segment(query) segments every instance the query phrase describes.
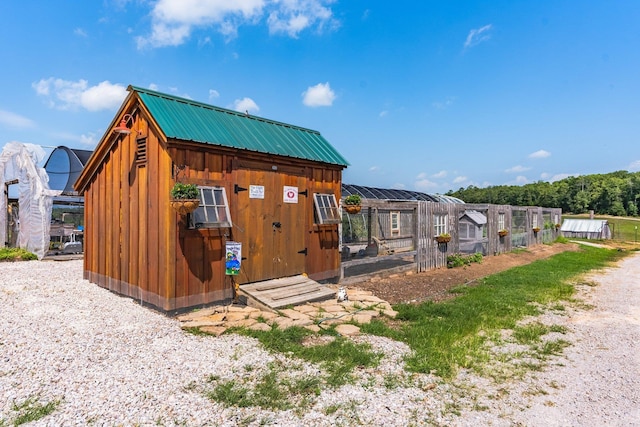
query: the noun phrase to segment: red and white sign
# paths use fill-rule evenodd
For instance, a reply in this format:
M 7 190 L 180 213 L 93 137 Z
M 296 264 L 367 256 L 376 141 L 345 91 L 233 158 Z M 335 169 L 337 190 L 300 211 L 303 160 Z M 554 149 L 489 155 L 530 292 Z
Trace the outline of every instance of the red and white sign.
M 296 187 L 288 186 L 284 186 L 283 193 L 283 199 L 284 203 L 298 203 L 298 188 Z

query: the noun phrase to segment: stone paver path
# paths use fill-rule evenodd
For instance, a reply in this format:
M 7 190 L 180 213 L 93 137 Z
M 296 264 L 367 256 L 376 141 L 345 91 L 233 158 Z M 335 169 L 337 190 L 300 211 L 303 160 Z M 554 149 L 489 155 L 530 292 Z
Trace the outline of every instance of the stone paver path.
M 336 330 L 343 335 L 355 335 L 359 334 L 359 328 L 352 323 L 365 324 L 380 316 L 395 318 L 396 314 L 389 303 L 375 296 L 371 292 L 357 289 L 347 289 L 348 301 L 337 302 L 337 299 L 308 303 L 271 312 L 240 304 L 222 305 L 213 306 L 187 313 L 177 317 L 183 329 L 192 328 L 197 328 L 204 332 L 215 335 L 220 335 L 230 328 L 235 327 L 244 327 L 257 330 L 269 330 L 275 325 L 283 329 L 293 326 L 300 326 L 318 332 L 321 328 L 337 324 Z

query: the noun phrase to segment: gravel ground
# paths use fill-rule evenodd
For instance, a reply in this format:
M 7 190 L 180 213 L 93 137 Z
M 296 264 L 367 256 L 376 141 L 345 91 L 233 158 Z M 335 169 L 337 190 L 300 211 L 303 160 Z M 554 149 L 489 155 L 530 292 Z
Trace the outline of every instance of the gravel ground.
M 218 337 L 196 336 L 183 332 L 176 321 L 82 280 L 82 261 L 0 263 L 0 426 L 13 424 L 19 412 L 15 409 L 29 398 L 41 404 L 60 402 L 52 413 L 31 425 L 176 425 L 199 426 L 271 425 L 288 426 L 380 425 L 393 426 L 420 425 L 565 425 L 640 425 L 640 361 L 637 348 L 640 341 L 640 253 L 623 261 L 620 266 L 590 279 L 600 285 L 580 287 L 592 309 L 570 309 L 563 314 L 549 313 L 540 321 L 566 325 L 569 332 L 562 337 L 574 344 L 565 350 L 565 356 L 554 359 L 545 371 L 499 385 L 464 371 L 452 385 L 443 383 L 433 376 L 405 374 L 400 360 L 409 351 L 405 345 L 382 338 L 363 336 L 355 338 L 386 354 L 378 368 L 360 370 L 355 383 L 335 390 L 326 389 L 302 410 L 272 411 L 255 408 L 227 408 L 205 397 L 210 377 L 248 383 L 278 365 L 288 376 L 316 376 L 318 367 L 264 352 L 254 339 L 229 334 Z

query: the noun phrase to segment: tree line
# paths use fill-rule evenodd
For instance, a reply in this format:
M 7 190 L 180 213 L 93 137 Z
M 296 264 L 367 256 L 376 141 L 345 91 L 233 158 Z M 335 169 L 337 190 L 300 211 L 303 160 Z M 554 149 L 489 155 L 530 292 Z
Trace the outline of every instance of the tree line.
M 631 173 L 626 171 L 618 171 L 610 173 L 586 175 L 566 178 L 552 183 L 541 181 L 520 186 L 510 185 L 492 186 L 481 188 L 472 185 L 455 191 L 450 191 L 445 194 L 459 198 L 468 203 L 481 203 L 500 204 L 520 206 L 534 206 L 562 208 L 563 212 L 576 214 L 585 213 L 592 210 L 597 214 L 621 216 L 638 216 L 638 199 L 640 191 L 640 172 Z

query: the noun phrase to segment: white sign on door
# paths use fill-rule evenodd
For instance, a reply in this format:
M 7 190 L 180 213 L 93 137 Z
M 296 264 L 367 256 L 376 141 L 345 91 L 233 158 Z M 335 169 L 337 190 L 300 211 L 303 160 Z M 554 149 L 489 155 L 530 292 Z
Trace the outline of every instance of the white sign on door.
M 264 186 L 254 185 L 250 185 L 249 190 L 249 198 L 260 199 L 264 199 Z
M 284 204 L 285 203 L 298 203 L 298 188 L 296 187 L 288 186 L 284 186 L 283 197 Z

